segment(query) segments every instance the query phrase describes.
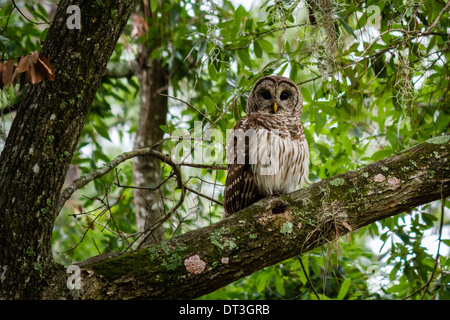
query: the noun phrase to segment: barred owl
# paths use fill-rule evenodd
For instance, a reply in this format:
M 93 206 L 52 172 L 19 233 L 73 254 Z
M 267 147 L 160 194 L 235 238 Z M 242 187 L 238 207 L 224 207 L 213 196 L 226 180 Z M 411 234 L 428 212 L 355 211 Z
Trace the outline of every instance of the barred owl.
M 224 206 L 225 210 L 223 218 L 230 216 L 266 196 L 285 194 L 289 193 L 301 187 L 302 183 L 308 182 L 309 162 L 309 150 L 300 119 L 303 104 L 301 94 L 295 83 L 287 78 L 279 76 L 267 76 L 258 80 L 250 92 L 246 107 L 246 116 L 239 120 L 234 127 L 228 142 L 227 153 L 227 175 L 224 194 Z

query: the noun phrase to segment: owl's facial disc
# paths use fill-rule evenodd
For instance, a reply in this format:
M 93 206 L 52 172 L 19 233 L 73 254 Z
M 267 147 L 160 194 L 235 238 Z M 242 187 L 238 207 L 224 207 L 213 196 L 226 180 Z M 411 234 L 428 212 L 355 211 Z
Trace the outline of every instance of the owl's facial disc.
M 296 85 L 290 80 L 286 78 L 276 76 L 262 77 L 255 85 L 249 97 L 246 110 L 249 113 L 255 112 L 267 114 L 289 116 L 301 114 L 302 108 L 302 102 L 300 93 Z

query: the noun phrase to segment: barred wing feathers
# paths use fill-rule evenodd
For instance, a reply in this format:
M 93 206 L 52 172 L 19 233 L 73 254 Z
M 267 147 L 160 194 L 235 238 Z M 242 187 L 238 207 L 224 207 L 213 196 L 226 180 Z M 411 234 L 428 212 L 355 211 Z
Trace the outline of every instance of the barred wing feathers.
M 224 211 L 223 219 L 235 213 L 252 204 L 263 197 L 258 192 L 253 173 L 249 161 L 249 141 L 250 137 L 246 134 L 248 129 L 253 127 L 254 123 L 251 118 L 245 117 L 236 123 L 233 129 L 233 133 L 230 138 L 227 151 L 227 176 L 225 185 L 224 200 Z

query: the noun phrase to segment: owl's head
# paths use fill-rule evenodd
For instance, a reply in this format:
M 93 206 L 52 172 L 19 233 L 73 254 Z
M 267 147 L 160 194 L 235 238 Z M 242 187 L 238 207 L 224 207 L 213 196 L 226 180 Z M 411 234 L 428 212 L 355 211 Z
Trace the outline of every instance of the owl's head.
M 296 84 L 291 80 L 285 77 L 277 76 L 267 76 L 258 80 L 251 91 L 246 106 L 246 113 L 249 114 L 258 112 L 259 113 L 292 116 L 300 116 L 302 112 L 303 101 L 302 100 L 302 96 Z

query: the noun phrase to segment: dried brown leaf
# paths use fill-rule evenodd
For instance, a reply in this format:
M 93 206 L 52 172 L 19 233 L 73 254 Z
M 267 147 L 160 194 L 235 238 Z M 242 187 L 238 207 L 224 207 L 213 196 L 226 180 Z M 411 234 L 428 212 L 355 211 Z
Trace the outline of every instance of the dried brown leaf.
M 27 82 L 28 84 L 27 73 L 25 72 L 20 74 L 20 80 L 19 91 L 23 89 L 26 84 Z
M 32 63 L 35 64 L 36 64 L 37 60 L 39 56 L 39 52 L 37 51 L 38 50 L 34 51 L 29 54 L 31 58 Z
M 350 232 L 353 231 L 352 227 L 345 221 L 343 221 L 341 222 L 343 226 L 349 230 Z
M 41 82 L 43 79 L 43 77 L 41 73 L 36 69 L 34 64 L 31 64 L 27 74 L 27 79 L 29 83 L 34 84 Z
M 131 37 L 134 38 L 138 38 L 148 32 L 148 26 L 144 18 L 144 17 L 141 16 L 137 14 L 133 13 L 132 16 L 132 26 Z
M 2 74 L 2 79 L 5 89 L 8 89 L 11 84 L 13 80 L 13 76 L 15 67 L 12 60 L 9 60 L 4 64 Z
M 31 62 L 31 54 L 29 54 L 20 58 L 19 59 L 18 64 L 16 70 L 17 73 L 21 73 L 27 71 Z
M 36 64 L 36 68 L 43 76 L 51 81 L 55 81 L 55 73 L 53 68 L 47 58 L 46 58 L 41 54 L 39 54 Z

